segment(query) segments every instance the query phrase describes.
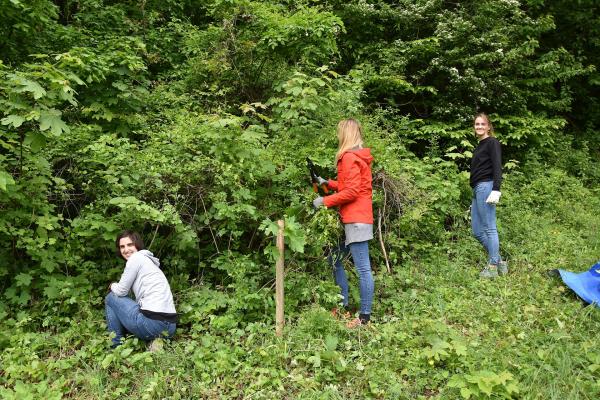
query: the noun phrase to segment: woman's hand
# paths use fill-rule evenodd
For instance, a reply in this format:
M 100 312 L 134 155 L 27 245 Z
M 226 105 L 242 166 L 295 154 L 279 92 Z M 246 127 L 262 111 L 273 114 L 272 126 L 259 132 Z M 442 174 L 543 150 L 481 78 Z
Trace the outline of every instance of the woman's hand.
M 316 209 L 324 205 L 323 197 L 320 196 L 313 200 L 313 207 Z
M 328 185 L 328 180 L 325 179 L 319 176 L 316 177 L 318 181 L 319 186 L 320 185 Z

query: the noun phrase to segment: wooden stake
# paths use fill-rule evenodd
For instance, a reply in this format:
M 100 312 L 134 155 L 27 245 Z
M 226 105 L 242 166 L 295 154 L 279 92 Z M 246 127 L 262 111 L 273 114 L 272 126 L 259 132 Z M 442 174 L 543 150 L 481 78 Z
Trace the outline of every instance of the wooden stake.
M 276 335 L 281 336 L 284 324 L 284 229 L 285 225 L 283 220 L 278 220 L 278 232 L 276 244 L 279 252 L 279 257 L 276 264 L 276 296 L 275 300 L 276 304 Z

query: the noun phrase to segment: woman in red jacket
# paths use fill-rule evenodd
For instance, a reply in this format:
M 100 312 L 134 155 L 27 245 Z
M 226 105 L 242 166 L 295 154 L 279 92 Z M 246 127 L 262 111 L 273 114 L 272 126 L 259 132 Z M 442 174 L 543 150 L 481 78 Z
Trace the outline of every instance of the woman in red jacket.
M 339 250 L 330 257 L 330 263 L 334 265 L 334 272 L 336 284 L 340 286 L 344 307 L 348 307 L 348 283 L 342 260 L 349 251 L 352 255 L 353 260 L 359 279 L 361 303 L 359 317 L 349 322 L 347 327 L 355 327 L 359 325 L 368 323 L 370 319 L 371 309 L 374 292 L 374 283 L 370 264 L 368 243 L 373 237 L 372 184 L 371 163 L 373 159 L 369 148 L 363 148 L 362 131 L 360 123 L 352 118 L 338 122 L 337 133 L 339 144 L 336 159 L 337 164 L 338 180 L 325 180 L 319 177 L 320 184 L 326 183 L 329 188 L 337 193 L 328 196 L 316 198 L 313 202 L 315 208 L 324 206 L 328 208 L 338 206 L 345 231 L 345 242 L 340 244 Z

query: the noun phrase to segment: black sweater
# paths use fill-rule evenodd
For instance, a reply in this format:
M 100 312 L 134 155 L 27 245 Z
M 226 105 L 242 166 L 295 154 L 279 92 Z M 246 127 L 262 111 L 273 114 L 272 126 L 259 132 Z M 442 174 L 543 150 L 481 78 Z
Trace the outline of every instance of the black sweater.
M 473 154 L 473 157 L 471 161 L 470 180 L 471 187 L 475 187 L 476 184 L 483 181 L 493 181 L 493 189 L 491 189 L 499 192 L 502 178 L 501 145 L 495 137 L 488 137 L 480 141 Z

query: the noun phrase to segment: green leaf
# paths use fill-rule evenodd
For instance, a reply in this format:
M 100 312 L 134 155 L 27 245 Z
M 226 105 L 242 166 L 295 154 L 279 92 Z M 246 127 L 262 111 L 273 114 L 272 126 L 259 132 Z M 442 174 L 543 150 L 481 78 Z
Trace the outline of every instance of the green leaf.
M 17 83 L 22 87 L 17 90 L 17 92 L 29 92 L 33 94 L 34 99 L 39 99 L 46 95 L 46 91 L 40 84 L 36 82 L 22 77 L 17 77 Z
M 294 216 L 290 216 L 285 218 L 285 240 L 291 251 L 296 252 L 303 253 L 306 242 L 306 237 L 302 229 L 302 226 L 296 221 Z
M 55 299 L 59 297 L 59 293 L 60 293 L 59 289 L 55 286 L 48 286 L 44 288 L 44 295 L 49 299 Z
M 52 272 L 56 269 L 57 265 L 57 264 L 54 260 L 50 259 L 45 259 L 41 261 L 40 266 L 46 270 L 48 272 Z
M 128 357 L 132 352 L 133 350 L 133 348 L 126 348 L 121 351 L 121 356 L 124 358 Z
M 461 396 L 465 399 L 469 399 L 473 393 L 469 388 L 464 388 L 464 387 L 460 389 Z
M 314 369 L 315 368 L 319 368 L 321 365 L 321 359 L 320 354 L 316 354 L 307 358 L 307 362 L 310 363 L 312 363 Z
M 25 120 L 26 119 L 22 117 L 17 115 L 12 114 L 2 119 L 0 122 L 4 125 L 13 126 L 11 127 L 17 128 L 22 125 L 22 124 Z
M 16 183 L 15 182 L 12 176 L 8 172 L 1 170 L 0 171 L 0 189 L 1 189 L 6 192 L 7 190 L 7 186 L 9 185 L 13 185 Z
M 40 133 L 36 132 L 29 132 L 25 137 L 24 144 L 29 146 L 32 152 L 35 153 L 42 149 L 46 144 L 46 136 Z
M 506 391 L 510 394 L 515 393 L 519 393 L 519 388 L 517 384 L 512 382 L 505 385 L 505 387 Z
M 484 393 L 488 395 L 491 395 L 493 391 L 494 383 L 488 378 L 480 377 L 477 382 L 477 385 L 480 390 Z
M 259 227 L 259 229 L 263 231 L 266 235 L 271 235 L 276 236 L 279 230 L 277 222 L 270 220 L 270 218 L 265 218 L 261 223 Z
M 128 89 L 128 88 L 127 84 L 122 81 L 117 81 L 112 83 L 112 86 L 120 90 L 120 91 L 124 91 Z
M 106 356 L 101 363 L 101 367 L 104 369 L 107 369 L 110 364 L 111 364 L 115 357 L 113 353 L 111 353 L 107 355 Z
M 337 337 L 329 335 L 327 335 L 325 339 L 325 346 L 327 351 L 334 351 L 337 347 L 339 340 Z
M 455 353 L 459 356 L 466 356 L 467 354 L 467 348 L 465 344 L 459 341 L 454 341 L 453 340 L 452 345 L 454 348 Z
M 49 129 L 55 135 L 59 135 L 64 132 L 69 134 L 70 130 L 68 126 L 67 126 L 61 118 L 61 112 L 55 109 L 49 109 L 47 110 L 42 110 L 40 113 L 39 123 L 41 132 Z
M 286 237 L 290 249 L 294 252 L 303 253 L 304 251 L 304 247 L 306 243 L 306 238 L 303 236 L 295 235 L 291 235 Z
M 27 287 L 31 284 L 32 278 L 33 280 L 32 276 L 26 273 L 19 273 L 15 278 L 15 279 L 17 286 L 26 287 Z
M 17 303 L 24 306 L 25 305 L 30 301 L 31 297 L 31 296 L 28 290 L 23 290 L 20 294 L 17 300 Z
M 459 375 L 453 375 L 449 380 L 447 384 L 448 387 L 462 388 L 466 386 L 466 384 L 462 377 Z
M 116 205 L 120 206 L 121 207 L 129 205 L 138 204 L 139 204 L 139 200 L 135 197 L 133 196 L 128 196 L 124 197 L 118 197 L 112 198 L 109 202 L 109 204 Z

